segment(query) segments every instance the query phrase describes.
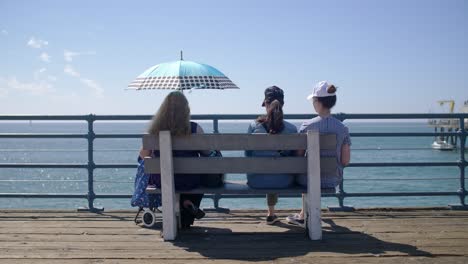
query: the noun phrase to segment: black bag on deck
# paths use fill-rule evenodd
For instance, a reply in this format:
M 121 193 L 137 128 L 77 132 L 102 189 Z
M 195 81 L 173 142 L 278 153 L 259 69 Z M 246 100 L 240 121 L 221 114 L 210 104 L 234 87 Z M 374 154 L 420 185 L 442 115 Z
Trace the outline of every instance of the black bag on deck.
M 200 175 L 201 177 L 201 185 L 208 188 L 212 188 L 221 187 L 224 183 L 224 174 L 203 174 L 205 175 Z M 222 157 L 222 155 L 220 151 L 214 150 L 216 151 L 211 151 L 211 152 L 208 157 Z

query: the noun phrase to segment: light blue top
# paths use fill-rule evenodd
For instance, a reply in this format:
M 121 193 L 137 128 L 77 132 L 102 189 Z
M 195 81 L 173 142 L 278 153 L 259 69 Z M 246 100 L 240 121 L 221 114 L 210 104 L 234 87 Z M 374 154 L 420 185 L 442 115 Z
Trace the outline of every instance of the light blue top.
M 138 78 L 152 77 L 177 76 L 208 76 L 225 77 L 225 75 L 221 72 L 215 68 L 209 65 L 194 62 L 190 61 L 181 60 L 177 61 L 169 62 L 159 64 L 151 67 L 141 74 Z
M 305 133 L 309 130 L 318 130 L 320 134 L 335 134 L 337 142 L 335 151 L 329 151 L 321 150 L 320 155 L 324 157 L 337 157 L 337 175 L 322 175 L 322 187 L 327 187 L 335 185 L 342 181 L 343 173 L 343 167 L 341 164 L 341 151 L 343 144 L 351 145 L 351 141 L 348 128 L 339 120 L 332 116 L 322 117 L 319 116 L 304 122 L 301 126 L 299 130 L 300 133 Z
M 270 189 L 278 188 L 278 189 L 290 187 L 294 182 L 294 174 L 247 174 L 247 184 L 252 188 L 272 188 Z M 294 151 L 292 150 L 277 150 L 257 151 L 253 151 L 245 151 L 245 155 L 248 157 L 254 156 L 259 157 L 270 157 L 289 156 L 293 155 Z M 253 122 L 249 125 L 247 133 L 267 133 L 267 132 L 261 123 Z M 284 125 L 284 129 L 278 134 L 288 134 L 297 133 L 297 129 L 295 125 L 285 121 L 283 121 Z
M 246 156 L 272 157 L 276 157 L 282 155 L 290 156 L 291 152 L 292 151 L 284 151 L 280 154 L 278 151 L 245 151 Z M 254 133 L 268 133 L 265 129 L 262 124 L 255 121 L 249 125 L 247 133 L 251 134 Z M 279 134 L 288 134 L 297 133 L 297 127 L 291 123 L 284 121 L 283 120 L 284 128 Z

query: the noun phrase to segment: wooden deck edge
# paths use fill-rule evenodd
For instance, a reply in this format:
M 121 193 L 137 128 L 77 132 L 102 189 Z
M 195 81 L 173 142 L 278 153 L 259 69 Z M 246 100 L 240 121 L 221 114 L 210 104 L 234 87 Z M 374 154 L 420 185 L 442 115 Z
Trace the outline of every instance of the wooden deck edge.
M 448 207 L 377 207 L 359 208 L 355 208 L 354 212 L 394 212 L 417 211 L 454 211 Z M 0 213 L 81 213 L 76 210 L 66 209 L 0 209 Z M 102 213 L 135 213 L 137 209 L 124 209 L 106 210 Z M 267 209 L 231 209 L 230 211 L 234 213 L 235 212 L 262 211 Z M 277 209 L 276 211 L 280 213 L 282 212 L 286 213 L 291 212 L 296 212 L 299 208 L 289 208 L 287 209 Z M 322 212 L 329 212 L 329 209 L 322 209 Z M 90 213 L 85 211 L 82 213 Z M 335 213 L 341 213 L 339 212 L 332 212 Z M 99 215 L 99 212 L 95 213 Z

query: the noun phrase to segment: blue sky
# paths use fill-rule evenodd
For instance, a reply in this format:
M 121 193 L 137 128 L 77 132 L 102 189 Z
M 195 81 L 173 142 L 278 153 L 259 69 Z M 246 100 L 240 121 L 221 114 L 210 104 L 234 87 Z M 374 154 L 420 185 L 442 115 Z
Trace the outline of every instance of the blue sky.
M 311 104 L 305 99 L 317 81 L 327 80 L 338 85 L 338 103 L 334 111 L 350 113 L 420 113 L 441 110 L 434 105 L 440 99 L 455 99 L 459 107 L 468 97 L 468 2 L 462 0 L 436 1 L 224 1 L 38 1 L 2 0 L 0 6 L 0 114 L 151 114 L 155 112 L 167 91 L 132 91 L 124 90 L 132 80 L 150 66 L 179 59 L 179 50 L 183 49 L 185 59 L 209 64 L 221 70 L 239 86 L 241 90 L 211 91 L 197 91 L 187 94 L 193 113 L 260 113 L 264 87 L 275 84 L 285 90 L 285 113 L 308 113 L 312 111 Z

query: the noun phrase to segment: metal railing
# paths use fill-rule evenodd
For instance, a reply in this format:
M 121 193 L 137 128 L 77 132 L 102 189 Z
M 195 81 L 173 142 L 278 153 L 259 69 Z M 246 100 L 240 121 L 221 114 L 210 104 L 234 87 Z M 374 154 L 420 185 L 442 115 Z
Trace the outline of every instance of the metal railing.
M 118 198 L 130 198 L 131 194 L 96 194 L 94 190 L 94 173 L 96 169 L 105 169 L 136 168 L 136 164 L 109 164 L 101 163 L 97 165 L 94 161 L 94 139 L 141 138 L 143 134 L 95 134 L 93 124 L 97 121 L 148 121 L 153 117 L 149 115 L 91 115 L 46 116 L 26 115 L 6 115 L 0 116 L 0 121 L 82 121 L 87 122 L 88 128 L 86 133 L 0 133 L 0 139 L 11 138 L 52 138 L 87 139 L 88 163 L 0 163 L 0 168 L 41 168 L 64 169 L 86 169 L 88 174 L 87 183 L 87 193 L 83 194 L 57 193 L 0 193 L 0 197 L 7 198 L 85 198 L 88 202 L 88 210 L 100 210 L 94 206 L 95 199 Z M 436 167 L 440 166 L 449 167 L 458 167 L 460 172 L 459 177 L 459 189 L 449 192 L 374 192 L 370 193 L 360 192 L 349 193 L 345 191 L 346 177 L 340 185 L 337 192 L 322 194 L 322 197 L 337 197 L 339 205 L 334 210 L 343 210 L 352 209 L 344 205 L 344 200 L 349 197 L 408 196 L 458 196 L 460 203 L 451 208 L 468 209 L 465 200 L 468 193 L 465 184 L 465 169 L 468 163 L 465 158 L 465 147 L 467 132 L 464 121 L 468 118 L 468 114 L 463 113 L 455 114 L 350 114 L 341 113 L 333 115 L 340 120 L 390 120 L 413 119 L 457 119 L 460 124 L 460 129 L 455 132 L 409 133 L 396 133 L 392 132 L 376 133 L 351 133 L 351 137 L 412 137 L 445 136 L 457 136 L 460 141 L 460 153 L 459 160 L 450 162 L 385 162 L 363 163 L 351 163 L 348 167 Z M 192 120 L 212 120 L 213 133 L 219 133 L 219 120 L 254 120 L 259 115 L 193 115 Z M 207 195 L 207 198 L 213 199 L 215 208 L 219 208 L 219 200 L 223 198 L 241 198 L 264 197 L 257 195 Z M 284 115 L 286 120 L 305 120 L 316 116 L 307 114 Z

